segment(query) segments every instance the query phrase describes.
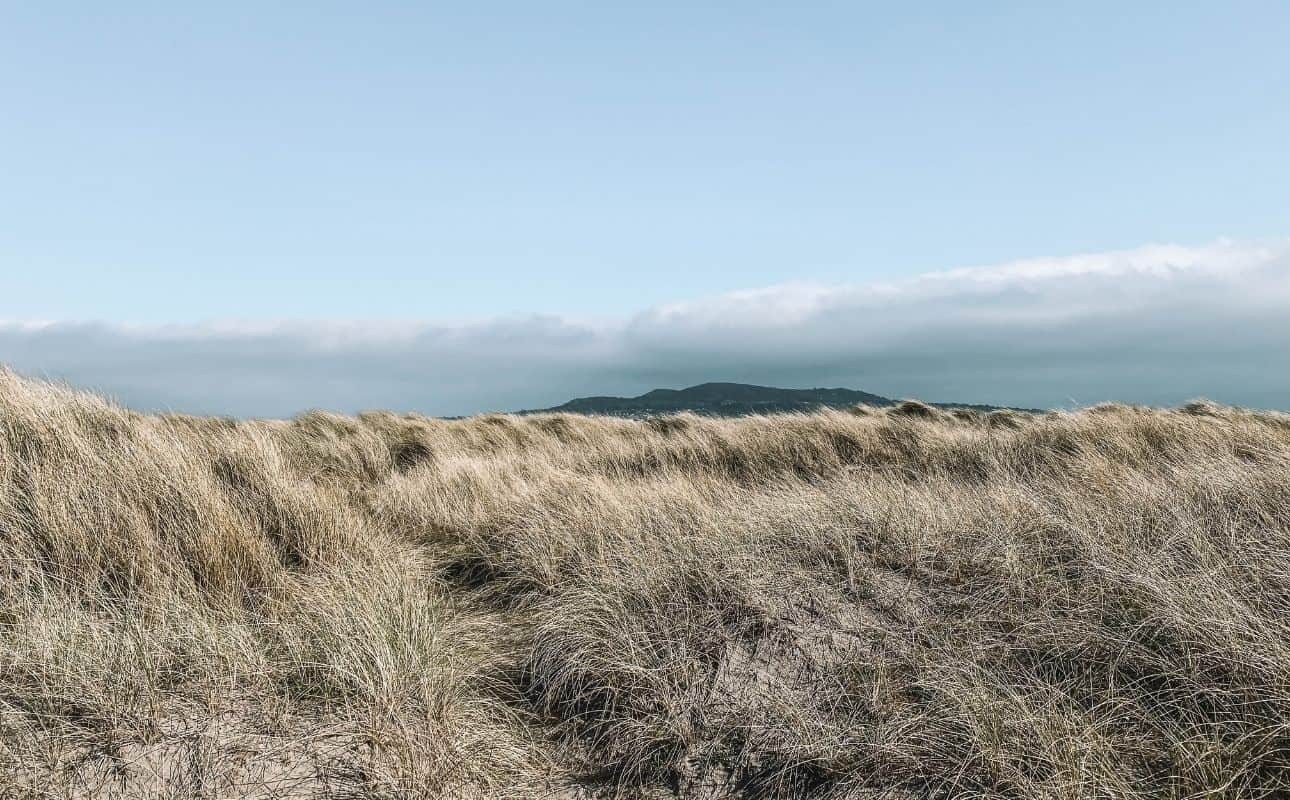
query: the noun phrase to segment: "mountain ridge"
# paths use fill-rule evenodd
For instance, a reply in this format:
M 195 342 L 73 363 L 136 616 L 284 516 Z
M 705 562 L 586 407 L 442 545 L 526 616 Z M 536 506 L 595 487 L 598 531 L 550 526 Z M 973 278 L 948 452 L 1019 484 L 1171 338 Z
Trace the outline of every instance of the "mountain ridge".
M 516 412 L 523 414 L 546 413 L 575 413 L 636 418 L 686 412 L 710 416 L 734 417 L 755 414 L 813 411 L 822 408 L 846 408 L 858 405 L 893 406 L 903 401 L 863 391 L 838 387 L 828 388 L 790 389 L 732 382 L 707 382 L 680 389 L 657 388 L 633 397 L 602 395 L 575 398 L 557 406 Z M 980 404 L 931 402 L 926 404 L 938 408 L 961 408 L 988 411 L 1004 409 L 1033 412 L 1040 410 Z

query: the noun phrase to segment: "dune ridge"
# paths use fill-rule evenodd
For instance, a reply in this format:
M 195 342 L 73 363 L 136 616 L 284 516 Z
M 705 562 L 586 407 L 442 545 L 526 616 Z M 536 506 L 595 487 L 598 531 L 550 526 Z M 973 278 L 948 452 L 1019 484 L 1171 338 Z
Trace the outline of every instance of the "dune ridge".
M 285 421 L 138 414 L 81 392 L 0 371 L 0 796 L 43 797 L 1120 797 L 1268 797 L 1290 790 L 1290 415 L 1195 403 L 1169 410 L 1113 405 L 1042 414 L 938 409 L 921 403 L 723 419 L 685 414 L 641 420 L 549 414 L 445 420 L 382 412 L 348 417 L 313 411 Z

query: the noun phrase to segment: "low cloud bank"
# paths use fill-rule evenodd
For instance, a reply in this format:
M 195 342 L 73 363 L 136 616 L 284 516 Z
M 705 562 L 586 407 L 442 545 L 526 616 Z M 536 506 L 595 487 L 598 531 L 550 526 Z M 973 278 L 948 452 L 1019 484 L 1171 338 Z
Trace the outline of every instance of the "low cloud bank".
M 1200 247 L 1161 246 L 931 273 L 908 280 L 859 286 L 783 285 L 662 306 L 618 322 L 589 324 L 544 315 L 451 326 L 345 323 L 221 324 L 139 327 L 91 323 L 0 322 L 0 361 L 19 371 L 101 391 L 134 408 L 255 416 L 288 416 L 313 407 L 347 411 L 378 407 L 445 415 L 540 407 L 585 394 L 632 394 L 658 387 L 679 387 L 714 379 L 784 386 L 845 386 L 897 397 L 1044 407 L 1082 406 L 1109 399 L 1169 406 L 1197 396 L 1253 407 L 1290 409 L 1290 242 L 1221 243 Z

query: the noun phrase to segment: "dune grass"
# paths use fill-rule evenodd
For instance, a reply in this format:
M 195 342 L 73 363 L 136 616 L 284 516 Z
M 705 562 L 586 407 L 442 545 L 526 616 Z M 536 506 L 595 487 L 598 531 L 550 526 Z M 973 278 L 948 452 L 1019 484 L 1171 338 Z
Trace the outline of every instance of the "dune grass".
M 716 420 L 686 415 L 642 421 L 560 415 L 486 416 L 452 421 L 376 412 L 349 417 L 313 412 L 285 422 L 133 414 L 96 397 L 0 372 L 0 797 L 971 797 L 1134 798 L 1277 797 L 1290 792 L 1290 416 L 1194 403 L 1174 411 L 1105 405 L 1073 413 L 945 412 L 912 401 L 893 408 Z

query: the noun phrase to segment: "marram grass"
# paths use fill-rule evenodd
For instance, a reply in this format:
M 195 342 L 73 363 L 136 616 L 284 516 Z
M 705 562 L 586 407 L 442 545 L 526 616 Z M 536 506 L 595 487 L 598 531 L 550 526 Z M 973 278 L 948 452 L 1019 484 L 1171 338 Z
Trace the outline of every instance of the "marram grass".
M 554 415 L 439 420 L 380 412 L 348 417 L 314 412 L 283 422 L 134 414 L 96 397 L 0 372 L 0 797 L 365 797 L 1272 798 L 1290 794 L 1290 417 L 1197 403 L 1171 411 L 1112 405 L 1044 415 L 939 411 L 913 402 L 892 408 L 723 420 L 683 415 L 646 421 Z

